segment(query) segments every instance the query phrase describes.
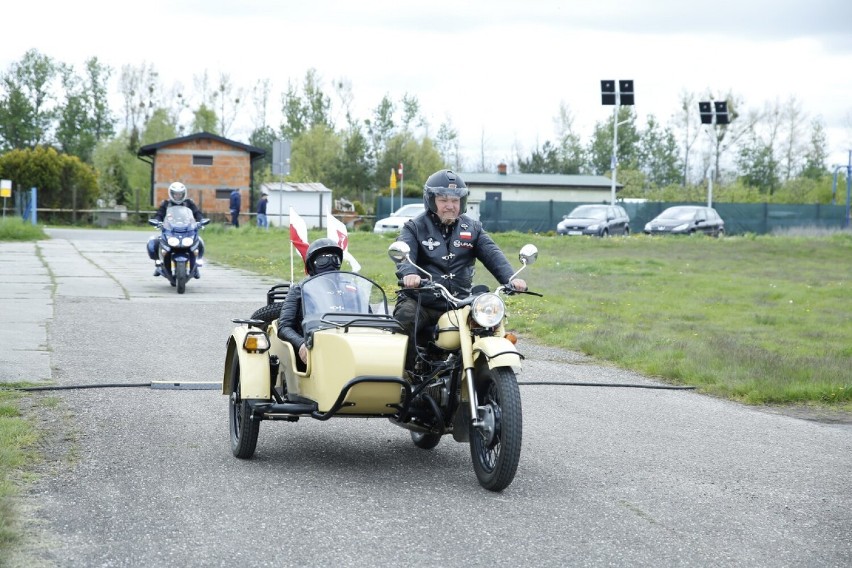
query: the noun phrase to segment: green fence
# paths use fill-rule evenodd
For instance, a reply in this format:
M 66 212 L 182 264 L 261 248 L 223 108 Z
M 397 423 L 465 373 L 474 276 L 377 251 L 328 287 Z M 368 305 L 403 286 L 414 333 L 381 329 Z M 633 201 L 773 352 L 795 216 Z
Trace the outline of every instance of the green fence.
M 747 233 L 764 234 L 791 228 L 841 229 L 848 227 L 845 205 L 800 205 L 753 203 L 715 203 L 714 207 L 726 223 L 726 234 L 742 234 Z M 489 232 L 519 231 L 523 232 L 544 233 L 555 230 L 559 221 L 581 202 L 533 201 L 519 202 L 487 199 L 479 203 L 480 220 Z M 706 203 L 674 202 L 650 202 L 634 203 L 620 203 L 629 214 L 631 233 L 640 234 L 647 223 L 668 207 L 678 205 L 706 205 Z M 376 219 L 388 216 L 390 212 L 390 199 L 382 197 L 376 200 Z M 422 199 L 405 197 L 404 203 L 420 203 Z M 394 203 L 394 209 L 401 207 L 397 198 Z

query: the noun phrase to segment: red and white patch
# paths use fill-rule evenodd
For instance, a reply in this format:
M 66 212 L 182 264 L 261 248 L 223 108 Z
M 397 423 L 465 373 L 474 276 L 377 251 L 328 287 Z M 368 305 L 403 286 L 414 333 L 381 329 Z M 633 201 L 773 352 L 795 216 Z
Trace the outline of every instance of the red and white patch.
M 458 234 L 462 240 L 471 240 L 472 238 L 472 233 L 468 231 L 462 231 Z

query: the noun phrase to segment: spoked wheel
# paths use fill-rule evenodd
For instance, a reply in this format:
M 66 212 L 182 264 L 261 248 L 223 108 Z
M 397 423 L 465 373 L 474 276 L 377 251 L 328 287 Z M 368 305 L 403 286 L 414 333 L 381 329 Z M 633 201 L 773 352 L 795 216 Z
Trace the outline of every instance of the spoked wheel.
M 490 369 L 485 366 L 479 374 L 476 388 L 479 405 L 485 408 L 484 420 L 484 428 L 470 427 L 470 448 L 474 469 L 480 484 L 488 490 L 498 492 L 510 485 L 515 475 L 519 461 L 522 441 L 522 412 L 520 394 L 514 372 L 508 366 Z
M 429 450 L 435 448 L 441 440 L 442 435 L 431 433 L 426 433 L 411 431 L 411 438 L 415 446 L 422 449 Z
M 240 398 L 240 368 L 238 355 L 234 352 L 230 370 L 231 376 L 231 390 L 229 398 L 229 424 L 232 453 L 238 458 L 245 459 L 251 458 L 254 454 L 259 432 L 259 421 L 251 419 L 251 409 L 248 403 Z
M 175 266 L 175 277 L 177 290 L 178 294 L 183 294 L 186 289 L 186 285 L 188 278 L 186 263 L 184 262 L 178 262 Z

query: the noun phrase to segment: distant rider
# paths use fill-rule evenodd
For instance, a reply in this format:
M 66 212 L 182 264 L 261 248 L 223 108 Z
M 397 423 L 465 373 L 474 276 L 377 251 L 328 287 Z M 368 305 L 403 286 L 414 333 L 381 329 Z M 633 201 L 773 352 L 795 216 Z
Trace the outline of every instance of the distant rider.
M 199 222 L 203 219 L 203 215 L 200 209 L 191 198 L 187 197 L 187 188 L 180 182 L 173 182 L 168 189 L 168 199 L 162 201 L 158 208 L 154 218 L 161 223 L 165 220 L 167 210 L 171 206 L 184 206 L 190 209 L 196 221 Z M 155 261 L 155 267 L 154 276 L 160 276 L 161 272 L 162 262 L 159 258 L 159 235 L 155 235 L 150 237 L 147 243 L 147 249 L 150 258 Z M 199 268 L 203 266 L 204 242 L 199 235 L 199 246 L 195 272 L 193 275 L 196 279 L 200 277 Z

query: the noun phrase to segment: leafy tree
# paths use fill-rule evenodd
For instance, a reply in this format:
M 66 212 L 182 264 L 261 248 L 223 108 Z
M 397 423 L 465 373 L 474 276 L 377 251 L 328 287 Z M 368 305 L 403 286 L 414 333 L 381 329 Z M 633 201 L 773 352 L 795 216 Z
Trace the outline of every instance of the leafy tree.
M 810 143 L 805 152 L 804 161 L 804 165 L 801 174 L 806 178 L 815 180 L 824 176 L 828 173 L 826 165 L 828 157 L 827 144 L 827 136 L 821 119 L 818 118 L 811 121 L 811 130 Z
M 162 106 L 159 94 L 159 75 L 152 65 L 144 63 L 137 67 L 126 65 L 122 67 L 119 79 L 119 88 L 124 104 L 124 129 L 128 134 L 129 150 L 134 153 L 144 144 L 141 140 L 141 134 L 154 111 Z
M 436 146 L 440 154 L 443 161 L 452 167 L 457 170 L 461 169 L 461 160 L 459 142 L 459 133 L 452 124 L 451 120 L 448 117 L 447 121 L 441 124 L 435 139 Z
M 737 160 L 737 164 L 739 168 L 739 178 L 748 186 L 756 188 L 763 194 L 771 195 L 780 187 L 779 170 L 779 165 L 774 156 L 772 146 L 760 140 L 758 136 L 753 133 L 747 143 L 741 146 Z
M 681 182 L 682 176 L 682 165 L 678 153 L 678 144 L 672 131 L 668 128 L 662 128 L 652 113 L 647 119 L 647 126 L 641 134 L 638 150 L 639 167 L 647 176 L 647 182 L 656 186 L 672 185 Z
M 154 110 L 149 119 L 144 125 L 144 130 L 141 136 L 140 147 L 145 145 L 157 143 L 166 140 L 172 139 L 178 137 L 178 127 L 173 118 L 165 108 L 159 108 Z
M 192 132 L 206 132 L 219 135 L 221 134 L 218 129 L 219 121 L 214 110 L 203 104 L 194 112 L 194 119 L 192 125 Z
M 2 83 L 6 94 L 0 102 L 0 135 L 4 148 L 32 148 L 49 141 L 56 115 L 55 100 L 52 90 L 58 74 L 58 64 L 51 58 L 33 49 L 26 52 L 20 62 L 14 62 L 2 77 Z
M 632 106 L 623 106 L 618 108 L 617 120 L 618 124 L 617 160 L 619 168 L 634 168 L 638 161 L 638 155 L 637 146 L 639 142 L 639 134 L 635 124 L 636 116 Z M 593 136 L 587 151 L 588 163 L 589 170 L 595 174 L 602 175 L 612 171 L 613 140 L 614 136 L 612 120 L 597 123 L 593 132 Z
M 360 195 L 361 199 L 366 201 L 366 191 L 374 189 L 373 180 L 373 171 L 372 164 L 369 159 L 369 153 L 368 142 L 359 124 L 353 124 L 342 136 L 342 143 L 341 152 L 334 167 L 334 178 L 332 182 L 336 191 L 340 189 L 340 196 L 352 198 Z
M 75 156 L 61 154 L 51 147 L 39 146 L 33 149 L 17 149 L 0 156 L 0 174 L 5 179 L 11 179 L 17 188 L 37 187 L 39 191 L 39 206 L 47 208 L 86 209 L 94 205 L 99 193 L 95 170 Z
M 326 125 L 316 125 L 293 140 L 291 146 L 291 171 L 287 179 L 300 182 L 319 182 L 333 187 L 334 174 L 333 165 L 338 163 L 338 156 L 342 154 L 342 140 L 335 132 Z
M 330 118 L 330 97 L 323 92 L 320 83 L 320 79 L 315 69 L 309 69 L 305 76 L 302 96 L 292 84 L 288 82 L 288 89 L 282 100 L 284 121 L 281 126 L 281 131 L 284 138 L 293 141 L 301 134 L 319 125 L 333 131 L 334 126 Z

